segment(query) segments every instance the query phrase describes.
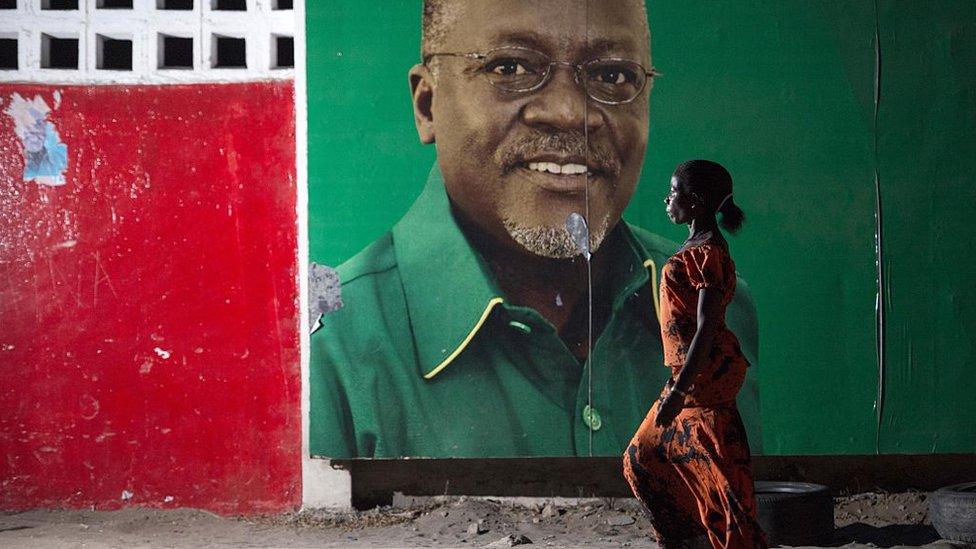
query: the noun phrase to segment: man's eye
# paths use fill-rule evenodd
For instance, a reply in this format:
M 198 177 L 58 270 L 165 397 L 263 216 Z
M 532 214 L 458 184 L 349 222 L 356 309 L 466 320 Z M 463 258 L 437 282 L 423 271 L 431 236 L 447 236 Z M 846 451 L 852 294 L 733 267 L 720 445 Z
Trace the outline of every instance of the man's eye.
M 507 76 L 514 75 L 523 75 L 530 72 L 529 64 L 523 60 L 513 59 L 500 59 L 489 62 L 485 67 L 486 71 L 494 74 Z
M 596 75 L 597 80 L 601 83 L 615 85 L 621 85 L 626 84 L 635 80 L 633 72 L 623 68 L 613 67 L 603 67 Z

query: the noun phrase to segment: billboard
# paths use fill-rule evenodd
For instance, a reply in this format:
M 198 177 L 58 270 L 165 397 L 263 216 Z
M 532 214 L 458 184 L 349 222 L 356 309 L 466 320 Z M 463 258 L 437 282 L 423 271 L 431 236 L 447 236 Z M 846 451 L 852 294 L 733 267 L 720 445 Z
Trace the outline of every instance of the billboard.
M 893 289 L 892 282 L 919 271 L 901 249 L 883 246 L 905 232 L 934 234 L 925 221 L 887 226 L 883 206 L 907 201 L 909 182 L 896 170 L 908 150 L 935 150 L 940 139 L 964 133 L 953 113 L 970 102 L 937 113 L 911 103 L 907 69 L 922 64 L 913 51 L 955 51 L 973 39 L 960 24 L 970 8 L 961 3 L 941 15 L 916 12 L 887 3 L 859 8 L 803 3 L 778 7 L 657 2 L 619 2 L 554 0 L 541 2 L 441 3 L 442 13 L 427 13 L 427 33 L 422 33 L 421 2 L 342 2 L 308 11 L 310 238 L 311 260 L 337 269 L 337 291 L 311 340 L 311 454 L 339 458 L 569 456 L 620 455 L 670 373 L 663 363 L 656 288 L 663 264 L 686 235 L 668 222 L 662 203 L 674 165 L 689 158 L 709 158 L 729 167 L 748 223 L 730 245 L 739 271 L 738 291 L 726 317 L 752 367 L 738 398 L 753 453 L 790 454 L 973 451 L 973 427 L 958 406 L 950 412 L 934 402 L 922 420 L 910 413 L 912 386 L 936 384 L 951 402 L 965 402 L 963 368 L 938 369 L 932 358 L 903 353 L 906 340 L 931 349 L 962 336 L 956 327 L 933 334 L 915 318 L 958 319 L 975 301 L 960 299 L 926 311 Z M 645 70 L 646 80 L 635 97 L 601 95 L 585 85 L 608 58 Z M 946 55 L 930 100 L 947 89 L 972 99 L 961 57 Z M 583 194 L 533 187 L 530 171 L 553 171 L 553 163 L 562 175 L 588 177 Z M 589 264 L 566 236 L 565 222 L 573 212 L 585 216 L 594 253 Z M 971 197 L 974 191 L 955 175 L 973 168 L 960 155 L 951 171 L 934 156 L 923 156 L 954 189 Z M 935 193 L 927 203 L 972 210 L 972 201 L 949 201 Z M 545 79 L 530 79 L 513 57 L 545 69 Z M 879 48 L 899 70 L 880 77 Z M 887 138 L 905 130 L 918 134 L 912 146 Z M 896 28 L 911 41 L 889 39 L 879 28 Z M 505 83 L 492 76 L 496 71 L 528 79 Z M 972 294 L 960 284 L 949 295 Z M 582 175 L 574 158 L 588 158 Z M 945 283 L 926 278 L 929 289 Z

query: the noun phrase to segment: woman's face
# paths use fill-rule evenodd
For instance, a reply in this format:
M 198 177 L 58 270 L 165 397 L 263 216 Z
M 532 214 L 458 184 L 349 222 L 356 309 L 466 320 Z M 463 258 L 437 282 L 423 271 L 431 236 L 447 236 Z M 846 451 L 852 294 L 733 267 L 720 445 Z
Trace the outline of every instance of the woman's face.
M 676 177 L 672 176 L 670 183 L 670 189 L 664 200 L 666 207 L 666 213 L 673 223 L 678 224 L 688 224 L 693 218 L 692 208 L 696 205 L 696 199 L 686 190 L 685 185 L 680 182 Z

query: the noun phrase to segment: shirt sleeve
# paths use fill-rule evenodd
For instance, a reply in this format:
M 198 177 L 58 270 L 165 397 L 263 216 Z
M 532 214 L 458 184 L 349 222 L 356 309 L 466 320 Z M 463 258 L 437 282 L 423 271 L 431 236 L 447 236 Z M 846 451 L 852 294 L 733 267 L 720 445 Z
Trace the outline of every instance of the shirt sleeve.
M 686 266 L 690 283 L 697 291 L 706 288 L 716 288 L 724 291 L 727 287 L 725 268 L 724 251 L 714 246 L 699 246 L 687 250 Z
M 310 430 L 309 435 L 310 453 L 314 455 L 335 458 L 348 458 L 361 457 L 357 454 L 355 431 L 352 419 L 352 413 L 341 369 L 345 359 L 341 345 L 336 344 L 338 338 L 325 327 L 311 335 L 310 388 Z M 328 323 L 328 316 L 322 319 Z

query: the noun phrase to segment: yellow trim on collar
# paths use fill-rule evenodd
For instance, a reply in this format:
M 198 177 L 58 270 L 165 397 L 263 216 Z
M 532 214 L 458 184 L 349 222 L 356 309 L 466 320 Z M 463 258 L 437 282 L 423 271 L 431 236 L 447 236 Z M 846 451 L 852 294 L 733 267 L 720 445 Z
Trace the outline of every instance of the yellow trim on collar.
M 487 305 L 481 316 L 469 333 L 455 350 L 444 360 L 428 373 L 424 375 L 424 379 L 431 379 L 450 364 L 467 346 L 482 326 L 495 306 L 504 302 L 503 298 L 499 297 L 494 297 L 488 301 Z
M 651 279 L 653 301 L 658 321 L 660 322 L 661 315 L 660 308 L 660 302 L 659 291 L 657 279 L 657 268 L 653 259 L 648 259 L 643 262 L 644 268 L 649 268 Z

